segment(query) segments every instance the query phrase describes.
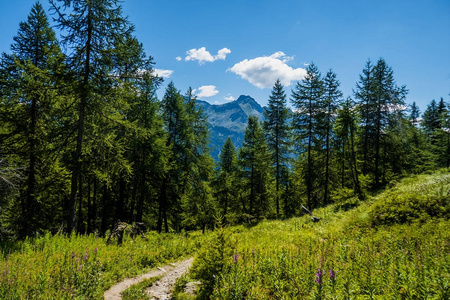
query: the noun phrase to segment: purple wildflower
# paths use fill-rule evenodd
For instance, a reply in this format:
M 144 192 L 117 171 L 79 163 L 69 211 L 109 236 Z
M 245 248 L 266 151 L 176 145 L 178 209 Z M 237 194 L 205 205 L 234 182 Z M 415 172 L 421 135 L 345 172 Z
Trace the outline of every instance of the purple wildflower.
M 78 270 L 79 271 L 83 270 L 82 269 L 82 265 L 80 263 Z
M 333 280 L 337 279 L 336 278 L 335 271 L 332 269 L 329 270 L 330 278 Z
M 320 268 L 319 268 L 316 274 L 316 282 L 317 284 L 321 284 L 322 280 L 322 272 Z
M 95 255 L 96 254 L 98 250 L 97 246 L 94 250 Z
M 233 257 L 233 263 L 237 263 L 239 258 L 239 254 L 235 254 Z
M 86 252 L 83 258 L 85 261 L 88 259 L 88 253 Z

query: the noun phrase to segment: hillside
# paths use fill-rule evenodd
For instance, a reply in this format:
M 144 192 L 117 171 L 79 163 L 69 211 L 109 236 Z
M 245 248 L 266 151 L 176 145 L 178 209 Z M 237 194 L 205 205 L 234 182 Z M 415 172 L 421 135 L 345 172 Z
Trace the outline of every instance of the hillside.
M 98 299 L 109 287 L 125 278 L 144 273 L 159 265 L 192 255 L 196 257 L 189 276 L 183 276 L 175 286 L 178 291 L 191 280 L 200 280 L 204 283 L 199 293 L 212 294 L 214 299 L 419 299 L 449 299 L 450 271 L 449 243 L 450 235 L 450 170 L 442 170 L 433 174 L 411 176 L 360 203 L 356 203 L 354 208 L 347 210 L 344 201 L 313 211 L 321 220 L 314 224 L 308 214 L 286 220 L 268 220 L 255 224 L 221 228 L 203 235 L 198 232 L 175 234 L 146 233 L 147 239 L 125 237 L 123 245 L 106 244 L 106 239 L 89 235 L 47 235 L 19 242 L 4 241 L 0 243 L 0 299 L 22 298 L 45 299 L 67 299 L 71 298 Z M 393 212 L 410 218 L 380 219 L 381 215 L 387 216 Z M 178 294 L 176 299 L 194 299 L 190 296 Z M 140 291 L 139 297 L 130 299 L 146 299 Z
M 208 118 L 210 126 L 210 146 L 212 150 L 212 157 L 217 160 L 221 149 L 228 137 L 231 137 L 232 141 L 236 148 L 240 147 L 242 143 L 245 129 L 249 116 L 257 116 L 260 120 L 264 120 L 263 113 L 264 109 L 250 96 L 241 95 L 237 100 L 220 105 L 212 105 L 205 101 L 198 100 L 197 102 L 204 110 Z
M 248 228 L 241 226 L 217 232 L 199 252 L 199 259 L 194 262 L 193 275 L 202 278 L 217 271 L 211 265 L 220 266 L 223 270 L 219 279 L 212 284 L 210 291 L 213 299 L 405 299 L 450 299 L 450 267 L 449 247 L 450 232 L 450 172 L 446 170 L 430 175 L 416 175 L 408 178 L 346 211 L 342 203 L 315 210 L 313 214 L 322 219 L 315 224 L 309 215 L 283 220 L 265 221 Z M 381 219 L 394 213 L 398 216 L 406 215 L 410 218 Z M 219 260 L 223 253 L 227 258 L 223 261 Z

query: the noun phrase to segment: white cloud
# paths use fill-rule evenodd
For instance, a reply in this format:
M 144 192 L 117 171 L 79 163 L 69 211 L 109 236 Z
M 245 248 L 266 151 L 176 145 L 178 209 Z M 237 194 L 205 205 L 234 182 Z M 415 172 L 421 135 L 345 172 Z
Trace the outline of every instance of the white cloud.
M 219 93 L 219 92 L 214 85 L 208 85 L 206 86 L 202 86 L 198 88 L 199 93 L 197 95 L 198 98 L 205 98 L 214 96 Z M 197 89 L 195 89 L 194 88 L 193 93 L 197 93 Z
M 177 61 L 181 61 L 183 59 L 179 56 L 177 57 L 176 58 Z
M 229 101 L 233 101 L 236 99 L 231 95 L 229 93 L 227 97 L 224 97 L 225 100 Z
M 231 50 L 227 48 L 224 48 L 218 51 L 218 54 L 214 56 L 208 51 L 207 51 L 205 47 L 200 47 L 202 48 L 196 49 L 194 48 L 189 50 L 186 52 L 187 56 L 185 57 L 185 61 L 196 60 L 200 63 L 198 64 L 202 64 L 205 62 L 213 62 L 220 59 L 225 60 L 227 54 L 231 53 Z
M 227 48 L 222 48 L 224 49 L 219 50 L 217 55 L 214 57 L 217 59 L 225 60 L 227 54 L 231 53 L 231 50 Z
M 154 68 L 153 73 L 160 77 L 167 78 L 168 78 L 172 75 L 173 71 L 173 70 L 156 69 L 155 70 Z
M 251 59 L 246 59 L 236 64 L 231 68 L 229 70 L 245 79 L 257 87 L 262 89 L 265 88 L 271 88 L 277 80 L 278 78 L 284 86 L 289 86 L 292 81 L 298 81 L 303 79 L 306 74 L 306 70 L 302 68 L 293 69 L 286 63 L 294 58 L 287 56 L 281 51 L 280 51 L 268 56 L 264 56 Z

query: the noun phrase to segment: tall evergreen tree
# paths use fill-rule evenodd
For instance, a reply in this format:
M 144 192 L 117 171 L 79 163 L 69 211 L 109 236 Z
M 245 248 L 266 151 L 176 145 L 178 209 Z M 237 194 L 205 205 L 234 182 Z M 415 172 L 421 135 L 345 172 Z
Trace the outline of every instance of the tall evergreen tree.
M 308 67 L 306 77 L 300 82 L 298 82 L 295 88 L 292 92 L 291 100 L 295 110 L 293 118 L 294 139 L 301 155 L 306 157 L 303 179 L 304 178 L 306 186 L 307 198 L 307 205 L 310 209 L 319 206 L 319 197 L 316 192 L 316 188 L 318 177 L 316 165 L 317 161 L 314 156 L 314 149 L 320 149 L 323 142 L 318 134 L 320 130 L 318 125 L 323 116 L 324 83 L 322 79 L 319 71 L 315 64 L 311 63 Z
M 174 83 L 170 82 L 167 87 L 161 103 L 164 125 L 168 137 L 167 141 L 167 145 L 170 150 L 166 155 L 169 163 L 169 167 L 168 172 L 163 179 L 159 196 L 158 218 L 157 229 L 161 233 L 163 226 L 167 233 L 169 229 L 168 214 L 172 211 L 176 218 L 180 211 L 180 203 L 179 199 L 184 191 L 182 191 L 184 181 L 183 176 L 187 167 L 187 163 L 189 159 L 189 150 L 186 143 L 191 141 L 192 137 L 189 132 L 188 121 L 184 100 L 180 93 L 175 87 Z
M 411 106 L 410 120 L 413 125 L 416 126 L 418 125 L 418 121 L 420 117 L 420 111 L 415 101 L 414 101 Z
M 373 100 L 374 96 L 373 95 L 374 91 L 373 64 L 369 58 L 363 70 L 363 74 L 360 75 L 360 79 L 357 85 L 355 93 L 355 98 L 359 100 L 358 105 L 361 118 L 362 127 L 360 140 L 361 144 L 360 149 L 361 151 L 363 164 L 362 169 L 363 174 L 367 175 L 369 172 L 370 159 L 369 158 L 369 150 L 372 149 L 371 144 L 371 138 L 374 134 L 374 127 L 371 123 L 374 117 L 375 109 L 375 104 Z
M 404 98 L 407 93 L 406 87 L 397 87 L 394 79 L 392 68 L 387 65 L 385 61 L 381 58 L 372 69 L 370 61 L 367 63 L 359 82 L 355 94 L 356 98 L 359 99 L 360 111 L 363 122 L 362 126 L 363 138 L 362 137 L 363 145 L 362 150 L 364 158 L 364 163 L 363 172 L 373 175 L 373 186 L 378 187 L 387 180 L 388 166 L 388 162 L 386 154 L 387 142 L 385 137 L 386 129 L 399 107 L 404 106 Z
M 336 141 L 339 155 L 340 163 L 337 163 L 340 175 L 340 184 L 342 189 L 348 188 L 352 189 L 359 198 L 362 199 L 363 195 L 360 179 L 360 173 L 356 150 L 356 141 L 358 116 L 355 109 L 354 101 L 349 96 L 342 104 L 340 108 L 337 112 L 337 115 L 335 123 Z
M 229 220 L 228 214 L 236 214 L 240 212 L 239 206 L 237 204 L 237 189 L 238 183 L 237 179 L 238 163 L 236 149 L 232 142 L 230 137 L 228 137 L 222 148 L 220 153 L 216 178 L 215 183 L 216 198 L 218 199 L 219 206 L 226 221 Z
M 286 105 L 286 95 L 279 78 L 275 83 L 268 101 L 268 105 L 264 112 L 264 130 L 267 142 L 267 144 L 272 155 L 272 161 L 275 168 L 276 208 L 277 216 L 280 216 L 280 183 L 284 188 L 287 184 L 287 173 L 289 169 L 289 162 L 290 146 L 291 142 L 290 137 L 290 127 L 288 123 L 289 111 Z
M 183 197 L 182 201 L 183 211 L 183 223 L 200 227 L 205 230 L 208 225 L 213 226 L 216 206 L 212 196 L 212 190 L 210 185 L 213 174 L 213 167 L 214 163 L 210 154 L 209 143 L 209 124 L 203 108 L 197 104 L 196 97 L 190 87 L 184 98 L 184 103 L 186 108 L 187 120 L 187 131 L 188 133 L 185 147 L 188 152 L 186 159 L 186 168 L 184 178 Z
M 45 219 L 46 212 L 44 206 L 48 204 L 47 199 L 41 198 L 48 184 L 48 180 L 60 166 L 54 150 L 58 146 L 51 142 L 56 129 L 55 119 L 64 120 L 58 109 L 61 105 L 64 86 L 60 84 L 64 77 L 64 57 L 59 47 L 54 32 L 50 26 L 46 15 L 41 4 L 37 3 L 33 6 L 26 22 L 21 22 L 18 33 L 14 38 L 14 42 L 11 46 L 12 55 L 3 54 L 1 65 L 2 78 L 1 91 L 2 95 L 5 99 L 0 108 L 0 117 L 7 132 L 3 138 L 6 151 L 18 159 L 17 163 L 24 167 L 27 179 L 22 183 L 21 198 L 20 236 L 24 236 L 40 229 L 44 222 L 53 218 Z M 54 196 L 59 192 L 53 191 Z M 58 215 L 53 212 L 54 217 Z
M 323 80 L 324 82 L 324 100 L 323 107 L 325 116 L 322 123 L 323 132 L 325 140 L 325 146 L 324 153 L 325 157 L 324 192 L 324 199 L 323 201 L 326 206 L 329 202 L 332 173 L 331 166 L 333 155 L 332 142 L 334 134 L 333 127 L 335 120 L 336 111 L 343 94 L 339 89 L 340 84 L 336 77 L 336 74 L 331 70 L 329 70 Z
M 76 220 L 77 200 L 80 194 L 78 190 L 83 166 L 82 161 L 84 150 L 83 144 L 86 127 L 85 121 L 90 107 L 98 105 L 98 101 L 114 86 L 115 77 L 110 74 L 115 68 L 109 58 L 118 44 L 117 40 L 127 36 L 133 28 L 122 15 L 122 10 L 118 0 L 97 0 L 93 1 L 83 0 L 49 0 L 56 15 L 57 26 L 63 33 L 63 42 L 72 52 L 69 58 L 70 65 L 79 83 L 78 89 L 78 109 L 76 146 L 73 156 L 71 186 L 71 191 L 68 208 L 68 225 L 70 231 L 74 231 L 76 227 Z M 61 3 L 62 7 L 57 4 Z
M 427 106 L 427 107 L 423 115 L 422 126 L 429 137 L 431 137 L 433 133 L 436 129 L 440 127 L 440 123 L 439 116 L 438 107 L 435 100 L 433 99 Z
M 250 116 L 248 120 L 248 124 L 245 131 L 243 144 L 239 151 L 239 164 L 244 182 L 243 186 L 246 201 L 244 203 L 246 207 L 244 213 L 252 216 L 262 217 L 271 214 L 271 202 L 270 191 L 273 177 L 272 168 L 270 161 L 270 154 L 264 136 L 263 132 L 257 117 Z

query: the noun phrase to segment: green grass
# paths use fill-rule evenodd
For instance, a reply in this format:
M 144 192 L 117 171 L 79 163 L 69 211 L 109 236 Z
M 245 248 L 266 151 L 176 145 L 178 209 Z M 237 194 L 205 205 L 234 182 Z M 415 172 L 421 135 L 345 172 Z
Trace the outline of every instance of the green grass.
M 212 299 L 450 299 L 450 252 L 449 191 L 450 175 L 448 171 L 442 171 L 432 175 L 413 176 L 362 203 L 350 211 L 336 211 L 336 206 L 329 206 L 313 212 L 322 219 L 317 223 L 313 223 L 308 216 L 282 221 L 265 221 L 252 228 L 236 227 L 226 230 L 233 233 L 229 238 L 233 254 L 224 258 L 220 275 L 215 277 Z M 227 251 L 221 249 L 216 255 L 204 250 L 194 264 L 194 269 L 208 268 L 211 263 L 207 260 Z M 380 211 L 402 211 L 408 218 L 391 219 L 387 222 L 379 222 Z M 422 199 L 429 200 L 422 203 L 424 212 L 419 214 L 413 197 L 404 196 L 420 194 Z M 218 238 L 211 238 L 210 243 L 220 245 Z M 404 201 L 391 201 L 400 197 Z M 203 270 L 199 277 L 208 273 Z M 435 204 L 436 199 L 445 200 Z M 208 249 L 215 248 L 208 244 Z
M 159 277 L 151 277 L 153 278 L 146 279 L 137 284 L 133 285 L 120 294 L 122 294 L 122 299 L 125 300 L 145 300 L 150 299 L 150 296 L 145 293 L 146 289 L 151 286 L 157 281 L 161 278 Z
M 49 234 L 35 239 L 29 239 L 16 244 L 9 243 L 3 246 L 4 252 L 0 260 L 0 299 L 102 299 L 104 291 L 117 282 L 124 278 L 131 277 L 143 273 L 156 266 L 191 254 L 195 249 L 195 243 L 201 237 L 201 233 L 183 234 L 159 234 L 150 231 L 147 235 L 148 240 L 138 238 L 134 241 L 128 238 L 121 246 L 113 245 L 106 245 L 105 239 L 92 236 L 74 235 L 68 237 L 61 235 L 53 236 Z M 12 246 L 10 254 L 7 246 Z
M 102 299 L 103 292 L 121 279 L 141 274 L 156 266 L 190 255 L 196 255 L 192 273 L 179 282 L 178 299 L 196 298 L 183 293 L 181 287 L 190 279 L 204 281 L 197 298 L 230 299 L 450 299 L 450 171 L 444 170 L 432 174 L 412 176 L 369 198 L 350 210 L 340 210 L 337 204 L 313 211 L 322 220 L 314 224 L 308 215 L 287 220 L 264 221 L 253 227 L 238 226 L 221 229 L 203 236 L 200 232 L 185 234 L 167 234 L 147 233 L 148 240 L 126 238 L 122 246 L 106 245 L 105 239 L 88 236 L 47 235 L 19 242 L 3 242 L 0 246 L 0 299 Z M 148 281 L 133 287 L 126 292 L 128 299 L 143 299 L 142 288 L 152 283 Z

